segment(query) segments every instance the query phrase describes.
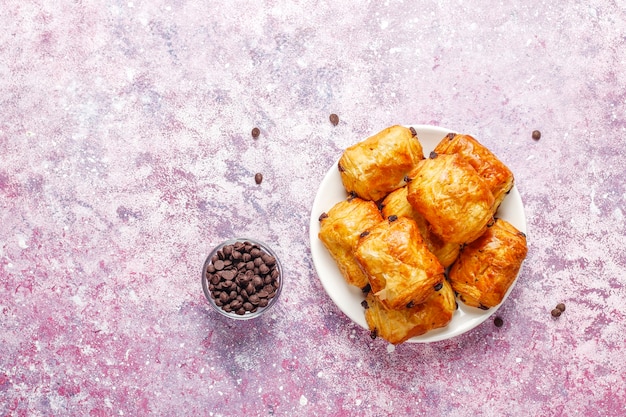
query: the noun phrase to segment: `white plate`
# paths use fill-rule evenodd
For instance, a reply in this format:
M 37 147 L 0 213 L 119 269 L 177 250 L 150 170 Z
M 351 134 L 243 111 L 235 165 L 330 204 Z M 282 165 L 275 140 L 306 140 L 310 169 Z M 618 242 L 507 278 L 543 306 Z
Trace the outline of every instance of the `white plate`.
M 347 194 L 342 184 L 336 162 L 330 168 L 321 183 L 315 198 L 312 209 L 310 223 L 310 239 L 312 258 L 319 278 L 326 292 L 337 306 L 352 320 L 364 328 L 368 329 L 361 303 L 365 298 L 360 289 L 346 283 L 335 262 L 318 237 L 319 229 L 319 216 L 323 213 L 329 211 L 336 203 L 347 198 Z M 451 321 L 446 327 L 428 332 L 423 335 L 411 338 L 407 342 L 422 343 L 444 340 L 464 333 L 479 325 L 494 313 L 499 306 L 485 311 L 480 309 L 467 306 L 458 300 L 459 308 L 455 313 Z M 518 191 L 514 186 L 501 205 L 498 211 L 497 216 L 506 220 L 526 234 L 526 222 L 522 201 Z M 412 125 L 415 129 L 424 151 L 424 155 L 428 155 L 445 135 L 453 131 L 445 128 L 425 125 Z M 517 281 L 517 276 L 504 298 L 504 302 Z

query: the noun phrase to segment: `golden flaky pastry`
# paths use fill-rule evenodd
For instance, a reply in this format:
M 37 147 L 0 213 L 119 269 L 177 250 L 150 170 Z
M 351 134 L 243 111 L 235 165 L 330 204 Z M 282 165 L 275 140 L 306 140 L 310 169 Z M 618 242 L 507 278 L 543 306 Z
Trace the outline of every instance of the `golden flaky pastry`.
M 513 174 L 507 166 L 503 163 L 487 148 L 481 144 L 472 136 L 459 134 L 450 133 L 440 141 L 433 151 L 439 154 L 459 154 L 476 170 L 479 175 L 485 182 L 494 196 L 495 200 L 494 206 L 497 208 L 513 186 L 514 182 L 514 178 Z
M 478 174 L 474 168 L 457 154 L 449 155 L 444 154 L 438 155 L 433 152 L 430 158 L 420 161 L 411 176 L 411 180 L 408 185 L 407 199 L 414 209 L 420 213 L 427 220 L 435 234 L 441 237 L 444 241 L 463 244 L 474 240 L 484 233 L 493 216 L 494 210 L 494 198 L 488 187 Z
M 444 279 L 440 289 L 430 296 L 424 303 L 400 310 L 389 310 L 371 293 L 367 295 L 365 315 L 366 321 L 373 337 L 378 336 L 393 344 L 398 344 L 404 342 L 412 337 L 421 335 L 429 331 L 446 326 L 451 320 L 457 306 L 454 293 L 449 283 Z
M 424 158 L 422 147 L 413 128 L 407 128 L 400 125 L 387 128 L 375 135 L 346 149 L 338 162 L 338 167 L 343 185 L 349 193 L 354 193 L 363 199 L 376 201 L 382 198 L 392 191 L 405 185 L 405 177 L 415 167 L 416 163 Z
M 493 225 L 479 238 L 463 248 L 459 257 L 449 271 L 450 282 L 462 301 L 468 305 L 485 309 L 494 307 L 501 303 L 507 291 L 515 279 L 527 252 L 526 236 L 505 220 L 497 218 Z
M 349 284 L 362 288 L 368 284 L 368 280 L 358 264 L 354 256 L 354 248 L 362 232 L 375 225 L 383 220 L 376 204 L 371 201 L 366 201 L 359 198 L 349 198 L 338 203 L 327 212 L 320 216 L 320 230 L 318 236 L 336 263 L 341 273 Z
M 430 250 L 438 259 L 444 268 L 450 266 L 458 256 L 460 249 L 460 244 L 445 242 L 431 230 L 427 222 L 422 215 L 411 206 L 407 199 L 408 188 L 405 186 L 394 191 L 387 195 L 381 204 L 381 211 L 384 219 L 394 215 L 398 217 L 408 217 L 413 219 L 418 227 L 421 235 Z
M 414 221 L 406 217 L 396 218 L 391 216 L 388 220 L 383 221 L 372 227 L 360 237 L 355 250 L 355 257 L 368 278 L 372 293 L 389 309 L 403 309 L 410 303 L 417 304 L 424 302 L 434 291 L 434 287 L 444 280 L 443 268 L 437 259 L 428 249 L 422 238 Z

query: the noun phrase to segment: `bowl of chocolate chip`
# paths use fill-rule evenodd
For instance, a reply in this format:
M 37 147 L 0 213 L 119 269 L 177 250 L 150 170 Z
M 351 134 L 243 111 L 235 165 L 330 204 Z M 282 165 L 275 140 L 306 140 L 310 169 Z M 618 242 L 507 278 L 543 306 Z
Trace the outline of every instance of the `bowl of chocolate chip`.
M 204 293 L 210 305 L 219 313 L 229 318 L 241 320 L 251 319 L 260 316 L 269 310 L 277 301 L 281 292 L 283 283 L 282 268 L 277 256 L 268 245 L 258 240 L 247 238 L 236 238 L 224 242 L 217 246 L 208 256 L 204 264 L 202 272 L 202 285 Z

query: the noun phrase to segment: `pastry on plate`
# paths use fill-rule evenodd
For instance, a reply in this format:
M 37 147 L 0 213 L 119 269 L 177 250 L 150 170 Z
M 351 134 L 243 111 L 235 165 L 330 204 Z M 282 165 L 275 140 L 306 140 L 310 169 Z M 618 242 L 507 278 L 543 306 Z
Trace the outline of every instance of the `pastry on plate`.
M 478 142 L 474 137 L 467 135 L 450 133 L 440 141 L 433 151 L 439 154 L 459 154 L 474 168 L 489 188 L 493 195 L 495 200 L 494 207 L 497 209 L 502 201 L 513 186 L 514 182 L 514 176 L 510 169 L 493 154 L 489 149 Z
M 380 205 L 383 217 L 387 218 L 393 215 L 400 217 L 408 217 L 414 220 L 419 230 L 422 237 L 430 250 L 438 259 L 445 269 L 452 264 L 458 255 L 460 250 L 460 244 L 446 242 L 433 232 L 424 217 L 411 206 L 407 199 L 407 195 L 408 191 L 406 185 L 392 192 L 386 196 Z
M 501 303 L 506 293 L 516 277 L 527 253 L 526 235 L 504 219 L 496 219 L 483 235 L 468 245 L 464 246 L 457 260 L 452 266 L 449 272 L 449 277 L 452 287 L 458 294 L 461 301 L 470 306 L 486 309 L 496 306 Z
M 367 201 L 359 198 L 351 197 L 334 205 L 327 213 L 323 213 L 320 217 L 320 229 L 318 236 L 337 264 L 339 270 L 349 284 L 362 288 L 368 284 L 368 280 L 358 264 L 354 256 L 354 248 L 362 232 L 383 220 L 376 204 L 372 201 Z
M 423 302 L 435 292 L 435 287 L 444 280 L 444 269 L 437 259 L 430 251 L 424 242 L 414 221 L 409 218 L 392 216 L 370 228 L 360 237 L 355 250 L 355 256 L 366 275 L 371 288 L 371 292 L 389 309 L 402 309 L 411 304 L 419 304 Z
M 432 152 L 430 157 L 419 162 L 415 170 L 411 173 L 407 196 L 409 202 L 428 222 L 433 232 L 447 242 L 463 244 L 473 241 L 485 232 L 488 224 L 492 221 L 494 210 L 494 197 L 486 184 L 478 174 L 475 169 L 458 154 L 449 155 Z
M 437 291 L 433 294 L 423 303 L 399 310 L 388 309 L 371 293 L 366 296 L 365 313 L 366 321 L 373 337 L 380 337 L 393 344 L 399 344 L 415 336 L 421 335 L 429 331 L 446 326 L 451 320 L 457 306 L 454 293 L 449 283 L 444 279 Z
M 397 125 L 388 128 L 346 149 L 338 162 L 338 167 L 343 185 L 349 193 L 354 193 L 363 199 L 377 201 L 384 197 L 390 192 L 405 185 L 405 177 L 415 167 L 416 163 L 424 158 L 422 147 L 417 137 L 415 129 Z

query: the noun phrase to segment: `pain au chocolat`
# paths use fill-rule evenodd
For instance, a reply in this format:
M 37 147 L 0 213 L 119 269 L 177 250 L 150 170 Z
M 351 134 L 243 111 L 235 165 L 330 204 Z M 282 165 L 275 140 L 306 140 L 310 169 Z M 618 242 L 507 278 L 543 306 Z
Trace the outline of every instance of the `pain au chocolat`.
M 497 209 L 514 184 L 514 176 L 510 169 L 502 162 L 486 147 L 473 137 L 469 135 L 450 133 L 440 141 L 433 151 L 438 154 L 458 154 L 474 168 L 489 188 L 495 198 L 494 207 Z
M 367 278 L 361 269 L 354 256 L 354 249 L 361 234 L 366 230 L 383 220 L 376 204 L 372 201 L 368 201 L 358 198 L 351 197 L 336 204 L 328 212 L 320 215 L 320 229 L 318 236 L 336 263 L 341 273 L 349 284 L 362 288 L 368 284 Z
M 527 253 L 526 236 L 507 221 L 502 219 L 496 219 L 483 235 L 469 244 L 464 246 L 457 260 L 452 266 L 449 272 L 449 278 L 452 286 L 459 295 L 460 300 L 470 306 L 486 309 L 496 306 L 502 302 L 506 293 L 516 277 Z
M 429 158 L 420 161 L 411 175 L 411 180 L 408 185 L 407 198 L 412 207 L 422 215 L 428 222 L 434 233 L 447 242 L 463 244 L 471 242 L 484 233 L 493 217 L 495 200 L 489 188 L 472 166 L 457 154 L 448 155 L 432 152 Z
M 460 244 L 445 242 L 432 231 L 428 223 L 421 214 L 414 209 L 407 200 L 408 188 L 405 186 L 394 191 L 387 195 L 380 205 L 382 214 L 384 218 L 388 218 L 394 215 L 398 217 L 408 217 L 414 220 L 424 241 L 427 245 L 429 249 L 438 259 L 444 268 L 450 266 L 458 256 L 460 249 Z
M 398 310 L 388 309 L 371 293 L 367 295 L 365 306 L 365 317 L 372 336 L 380 337 L 393 344 L 402 343 L 414 336 L 418 336 L 435 329 L 445 327 L 451 320 L 457 306 L 454 292 L 448 282 L 444 280 L 435 292 L 423 303 Z
M 410 218 L 393 216 L 370 228 L 360 237 L 355 250 L 355 256 L 361 268 L 365 272 L 373 294 L 389 309 L 404 309 L 409 303 L 418 304 L 423 302 L 435 292 L 434 288 L 444 280 L 444 269 L 437 259 L 429 250 L 424 242 L 414 221 Z
M 405 185 L 405 178 L 418 162 L 424 158 L 422 146 L 418 139 L 415 129 L 397 125 L 385 129 L 378 133 L 346 149 L 338 162 L 338 167 L 343 185 L 349 193 L 354 193 L 362 199 L 377 201 L 384 197 L 390 192 Z

